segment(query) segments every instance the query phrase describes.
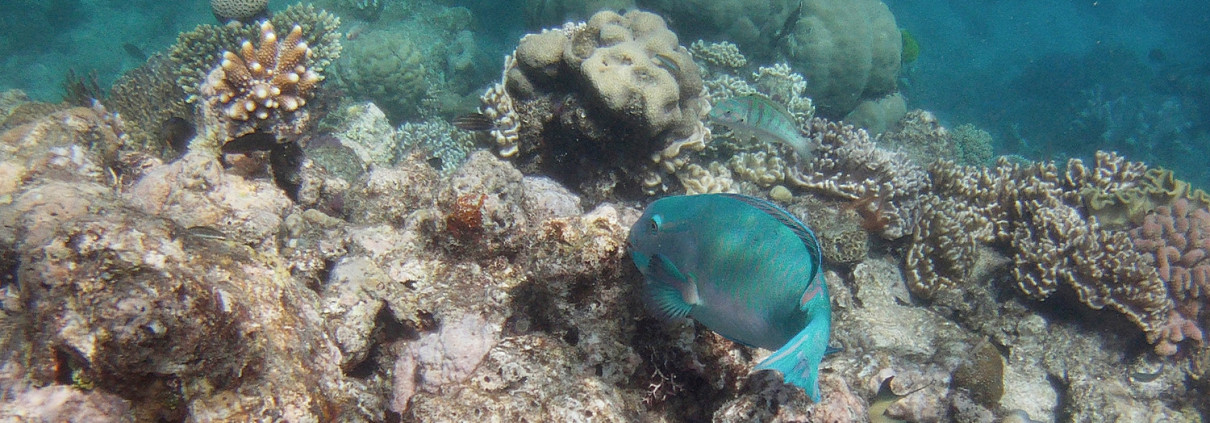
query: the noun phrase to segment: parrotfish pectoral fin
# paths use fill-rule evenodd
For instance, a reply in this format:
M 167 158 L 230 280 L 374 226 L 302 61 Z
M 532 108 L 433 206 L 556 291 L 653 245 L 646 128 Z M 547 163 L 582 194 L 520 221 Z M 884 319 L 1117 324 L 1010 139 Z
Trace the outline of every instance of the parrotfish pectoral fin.
M 771 369 L 782 373 L 784 382 L 802 388 L 813 401 L 820 402 L 821 395 L 818 383 L 819 367 L 826 350 L 829 337 L 830 323 L 827 319 L 813 319 L 808 325 L 785 345 L 756 366 L 754 370 L 762 370 Z
M 692 276 L 681 273 L 667 257 L 655 253 L 651 258 L 646 274 L 648 281 L 645 286 L 644 296 L 654 310 L 659 310 L 663 317 L 670 319 L 684 317 L 692 310 L 693 306 L 700 303 L 696 282 Z

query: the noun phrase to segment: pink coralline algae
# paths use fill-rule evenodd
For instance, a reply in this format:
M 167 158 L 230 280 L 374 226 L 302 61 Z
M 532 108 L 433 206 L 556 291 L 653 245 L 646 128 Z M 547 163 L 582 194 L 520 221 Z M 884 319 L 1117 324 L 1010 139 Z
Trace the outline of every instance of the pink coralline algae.
M 1176 343 L 1189 339 L 1203 344 L 1203 330 L 1197 326 L 1198 316 L 1210 293 L 1210 259 L 1206 256 L 1210 248 L 1210 211 L 1206 208 L 1194 208 L 1182 197 L 1169 206 L 1158 207 L 1155 212 L 1146 216 L 1142 225 L 1130 231 L 1136 248 L 1151 254 L 1160 278 L 1166 282 L 1176 305 L 1165 328 L 1150 336 L 1152 343 L 1158 341 L 1156 348 L 1157 354 L 1170 355 L 1176 352 Z

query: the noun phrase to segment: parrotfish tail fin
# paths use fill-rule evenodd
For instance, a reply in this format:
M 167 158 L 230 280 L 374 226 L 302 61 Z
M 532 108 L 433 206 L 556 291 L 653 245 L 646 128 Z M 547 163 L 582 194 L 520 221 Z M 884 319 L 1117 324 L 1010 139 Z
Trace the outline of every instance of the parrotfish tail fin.
M 654 254 L 651 258 L 646 276 L 648 280 L 644 287 L 644 297 L 651 309 L 658 310 L 660 315 L 667 319 L 672 319 L 684 317 L 691 311 L 693 306 L 699 303 L 696 284 L 692 277 L 684 275 L 664 255 Z
M 782 373 L 784 382 L 802 388 L 813 401 L 820 402 L 821 396 L 818 381 L 820 364 L 826 351 L 829 337 L 830 323 L 824 319 L 813 319 L 808 325 L 785 345 L 756 366 L 755 370 L 762 370 L 771 369 Z

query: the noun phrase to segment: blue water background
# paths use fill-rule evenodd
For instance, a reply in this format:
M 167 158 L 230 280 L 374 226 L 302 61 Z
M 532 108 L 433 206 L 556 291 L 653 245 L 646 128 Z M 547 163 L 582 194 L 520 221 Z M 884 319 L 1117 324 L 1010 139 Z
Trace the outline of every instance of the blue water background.
M 899 86 L 912 107 L 934 111 L 950 127 L 970 122 L 994 134 L 997 154 L 1019 154 L 1035 160 L 1088 157 L 1097 149 L 1121 151 L 1130 158 L 1178 170 L 1178 176 L 1202 187 L 1210 186 L 1210 52 L 1210 2 L 1190 0 L 1169 1 L 923 0 L 885 0 L 902 28 L 909 30 L 923 48 L 919 60 L 905 66 Z M 21 88 L 37 100 L 56 101 L 62 96 L 61 84 L 68 69 L 82 75 L 95 70 L 102 87 L 142 62 L 122 49 L 127 42 L 149 54 L 170 47 L 178 34 L 202 23 L 214 23 L 207 1 L 117 0 L 0 0 L 0 89 Z M 524 32 L 523 1 L 456 1 L 449 4 L 466 6 L 475 12 L 480 41 L 492 57 L 502 57 Z M 269 7 L 277 11 L 294 2 L 273 0 Z

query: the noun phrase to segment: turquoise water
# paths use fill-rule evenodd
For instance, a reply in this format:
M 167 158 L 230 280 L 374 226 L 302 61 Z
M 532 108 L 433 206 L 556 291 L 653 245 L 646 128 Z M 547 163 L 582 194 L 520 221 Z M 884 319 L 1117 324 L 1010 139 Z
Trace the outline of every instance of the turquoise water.
M 904 66 L 899 86 L 910 107 L 932 111 L 951 127 L 970 122 L 994 135 L 997 154 L 1017 154 L 1036 159 L 1088 157 L 1097 149 L 1118 151 L 1133 159 L 1179 170 L 1181 176 L 1206 188 L 1210 175 L 1204 159 L 1210 156 L 1210 22 L 1210 5 L 1204 2 L 1044 1 L 941 2 L 887 1 L 899 27 L 909 30 L 922 47 L 919 59 Z M 20 88 L 38 101 L 58 101 L 68 70 L 84 76 L 94 71 L 102 88 L 143 61 L 123 48 L 128 44 L 149 55 L 173 44 L 177 34 L 198 24 L 215 22 L 205 2 L 22 0 L 0 2 L 0 55 L 0 89 Z M 525 31 L 567 20 L 584 19 L 584 12 L 558 13 L 563 10 L 581 10 L 569 2 L 454 2 L 473 11 L 476 41 L 485 55 L 478 60 L 499 60 Z M 689 20 L 674 19 L 669 26 L 682 34 L 701 34 Z M 473 81 L 484 87 L 497 75 L 483 70 Z M 540 16 L 525 12 L 527 5 L 548 4 Z M 290 2 L 273 0 L 269 8 L 280 9 Z M 484 68 L 496 68 L 501 63 L 483 63 Z M 388 10 L 405 6 L 390 1 Z

